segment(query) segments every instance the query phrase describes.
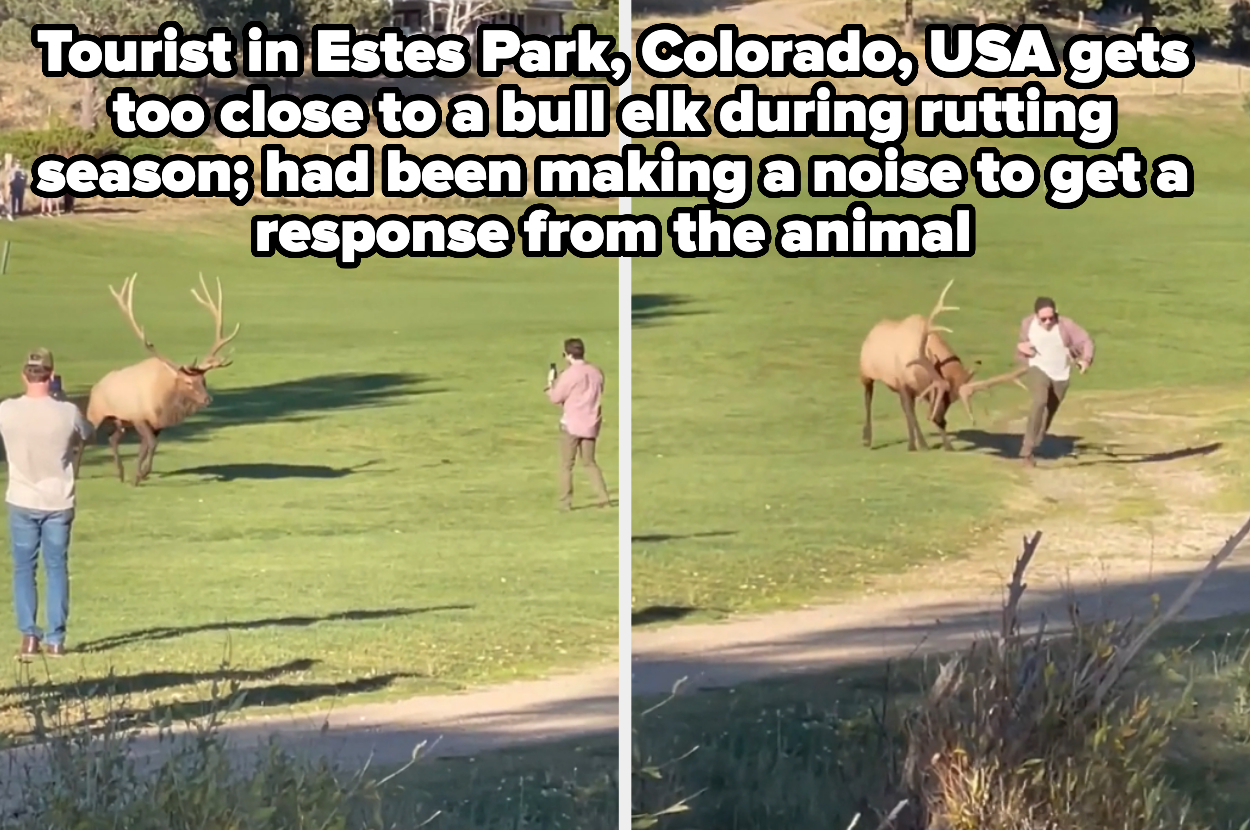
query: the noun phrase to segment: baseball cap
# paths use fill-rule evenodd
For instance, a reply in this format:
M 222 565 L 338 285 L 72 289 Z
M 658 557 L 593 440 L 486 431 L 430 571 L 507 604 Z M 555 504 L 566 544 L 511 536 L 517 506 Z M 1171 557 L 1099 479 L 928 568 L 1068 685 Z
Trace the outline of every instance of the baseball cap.
M 47 348 L 38 348 L 29 352 L 25 362 L 25 368 L 32 369 L 39 369 L 50 372 L 54 369 L 53 355 Z

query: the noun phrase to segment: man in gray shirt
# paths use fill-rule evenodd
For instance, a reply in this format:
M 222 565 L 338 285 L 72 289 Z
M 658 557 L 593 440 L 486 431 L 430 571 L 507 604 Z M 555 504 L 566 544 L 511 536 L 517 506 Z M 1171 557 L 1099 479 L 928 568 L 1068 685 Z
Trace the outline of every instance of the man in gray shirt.
M 42 651 L 49 656 L 63 656 L 69 603 L 68 552 L 76 502 L 76 484 L 73 464 L 77 440 L 87 441 L 95 431 L 74 404 L 53 395 L 50 388 L 54 375 L 52 354 L 44 348 L 29 352 L 21 372 L 26 394 L 0 402 L 0 430 L 8 465 L 8 483 L 5 499 L 8 510 L 9 532 L 14 566 L 13 589 L 17 625 L 22 636 L 18 657 L 26 661 Z M 46 578 L 47 624 L 46 639 L 36 623 L 38 597 L 35 573 L 38 554 L 42 553 Z

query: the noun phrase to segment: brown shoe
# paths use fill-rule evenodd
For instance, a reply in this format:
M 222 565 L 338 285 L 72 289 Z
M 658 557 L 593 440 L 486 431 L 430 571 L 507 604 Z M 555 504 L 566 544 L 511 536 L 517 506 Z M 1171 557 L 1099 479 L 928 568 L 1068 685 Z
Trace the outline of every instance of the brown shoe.
M 43 652 L 46 656 L 54 658 L 60 658 L 65 656 L 66 650 L 64 645 L 60 643 L 48 643 L 44 645 Z
M 18 660 L 27 661 L 40 654 L 41 650 L 39 638 L 32 635 L 24 635 L 22 639 L 17 655 Z

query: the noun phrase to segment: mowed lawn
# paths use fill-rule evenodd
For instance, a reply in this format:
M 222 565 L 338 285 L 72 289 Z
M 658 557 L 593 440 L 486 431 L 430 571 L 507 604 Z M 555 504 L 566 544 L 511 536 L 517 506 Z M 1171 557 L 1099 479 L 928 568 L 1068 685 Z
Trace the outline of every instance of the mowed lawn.
M 1003 499 L 1022 471 L 990 449 L 1006 443 L 1004 423 L 1023 416 L 1027 398 L 1011 385 L 977 396 L 978 433 L 964 432 L 953 453 L 908 453 L 898 398 L 878 384 L 874 410 L 876 450 L 862 447 L 863 399 L 857 376 L 859 347 L 868 330 L 882 318 L 929 312 L 947 280 L 955 280 L 947 302 L 960 307 L 939 320 L 955 332 L 947 336 L 965 360 L 983 360 L 982 375 L 1009 370 L 1018 324 L 1038 294 L 1049 295 L 1098 339 L 1095 369 L 1073 383 L 1069 412 L 1107 395 L 1143 390 L 1141 399 L 1189 392 L 1214 403 L 1244 404 L 1250 371 L 1249 300 L 1245 275 L 1250 246 L 1250 162 L 1244 152 L 1250 119 L 1231 108 L 1204 118 L 1122 118 L 1117 146 L 1136 146 L 1150 159 L 1165 153 L 1185 153 L 1196 168 L 1196 194 L 1188 199 L 1093 199 L 1073 211 L 1046 207 L 1042 191 L 1022 200 L 967 198 L 977 209 L 977 251 L 973 259 L 839 258 L 682 259 L 672 254 L 634 262 L 633 383 L 633 591 L 636 612 L 654 606 L 679 606 L 702 613 L 765 609 L 857 590 L 867 577 L 969 549 L 1009 518 Z M 908 153 L 954 152 L 967 162 L 981 145 L 1030 154 L 1042 165 L 1053 154 L 1078 152 L 1072 141 L 911 140 L 904 145 Z M 810 153 L 867 153 L 862 141 L 720 141 L 712 152 L 790 153 L 804 162 Z M 767 199 L 756 196 L 744 209 L 774 221 L 791 212 L 841 214 L 850 199 Z M 877 213 L 948 213 L 956 200 L 873 199 Z M 633 209 L 663 217 L 683 201 L 638 199 Z M 968 430 L 967 417 L 959 409 L 951 415 L 951 430 Z M 1158 439 L 1180 448 L 1190 436 L 1160 434 Z M 1066 433 L 1062 412 L 1054 431 Z
M 451 691 L 607 658 L 617 639 L 617 511 L 589 509 L 559 515 L 555 485 L 558 411 L 543 395 L 543 378 L 566 336 L 583 336 L 591 359 L 607 371 L 606 426 L 598 455 L 612 489 L 617 480 L 617 284 L 615 263 L 577 260 L 374 259 L 349 272 L 315 259 L 252 258 L 246 217 L 226 210 L 152 222 L 145 216 L 71 216 L 4 223 L 0 236 L 13 242 L 8 274 L 1 280 L 0 393 L 17 394 L 23 351 L 41 345 L 52 348 L 70 394 L 83 392 L 107 371 L 146 356 L 107 290 L 136 271 L 135 316 L 165 355 L 189 361 L 211 343 L 211 318 L 189 295 L 201 270 L 210 285 L 221 276 L 227 326 L 241 323 L 232 366 L 209 374 L 212 407 L 162 436 L 152 477 L 137 489 L 118 481 L 105 444 L 90 448 L 83 472 L 72 551 L 71 657 L 29 672 L 58 694 L 80 679 L 82 690 L 113 672 L 136 706 L 178 702 L 177 714 L 194 714 L 212 679 L 236 680 L 249 690 L 245 709 Z M 123 448 L 129 478 L 138 444 L 131 434 Z M 12 626 L 11 596 L 5 590 L 0 609 Z M 579 470 L 579 504 L 593 501 Z M 9 686 L 26 678 L 11 668 Z

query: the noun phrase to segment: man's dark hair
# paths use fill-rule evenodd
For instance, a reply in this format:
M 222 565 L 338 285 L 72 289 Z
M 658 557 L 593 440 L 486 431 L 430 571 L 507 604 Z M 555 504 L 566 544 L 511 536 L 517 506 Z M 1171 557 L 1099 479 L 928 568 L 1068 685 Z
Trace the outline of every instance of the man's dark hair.
M 1034 308 L 1036 313 L 1046 308 L 1050 308 L 1057 311 L 1056 304 L 1052 298 L 1045 296 L 1039 296 L 1035 301 Z
M 52 370 L 37 366 L 27 366 L 23 368 L 23 375 L 28 382 L 35 383 L 41 383 L 48 382 L 52 376 Z
M 585 352 L 584 342 L 578 338 L 571 338 L 564 341 L 563 349 L 565 354 L 574 359 L 583 359 Z

